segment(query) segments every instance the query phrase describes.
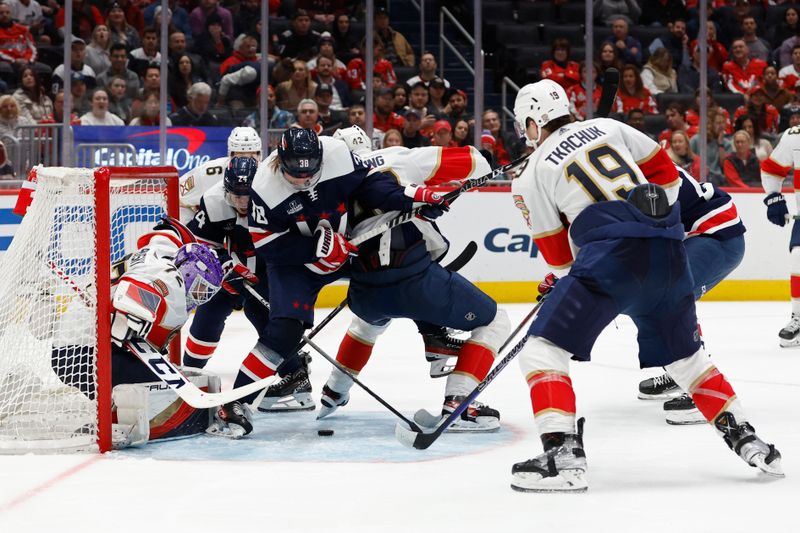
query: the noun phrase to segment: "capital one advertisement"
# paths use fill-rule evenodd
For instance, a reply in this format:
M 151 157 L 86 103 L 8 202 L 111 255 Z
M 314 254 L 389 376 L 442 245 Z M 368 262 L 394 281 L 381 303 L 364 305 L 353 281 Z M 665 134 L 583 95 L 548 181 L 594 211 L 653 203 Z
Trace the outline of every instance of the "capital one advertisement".
M 80 161 L 81 166 L 92 167 L 111 165 L 140 166 L 173 165 L 182 174 L 209 160 L 227 155 L 227 139 L 231 131 L 229 127 L 167 127 L 167 147 L 166 162 L 161 164 L 159 146 L 159 128 L 144 126 L 73 126 L 74 144 L 77 151 L 83 144 L 131 144 L 136 150 L 135 160 L 114 161 L 114 150 L 105 149 L 95 150 L 93 161 Z

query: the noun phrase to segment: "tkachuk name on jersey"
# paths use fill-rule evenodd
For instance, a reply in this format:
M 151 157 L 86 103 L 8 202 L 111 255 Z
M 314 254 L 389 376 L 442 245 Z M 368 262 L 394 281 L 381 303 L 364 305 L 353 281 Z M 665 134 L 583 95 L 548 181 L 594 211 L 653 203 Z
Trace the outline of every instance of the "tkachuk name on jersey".
M 549 162 L 555 164 L 559 163 L 569 156 L 571 152 L 577 150 L 586 144 L 606 134 L 597 126 L 593 126 L 588 128 L 579 130 L 576 132 L 567 136 L 545 159 Z

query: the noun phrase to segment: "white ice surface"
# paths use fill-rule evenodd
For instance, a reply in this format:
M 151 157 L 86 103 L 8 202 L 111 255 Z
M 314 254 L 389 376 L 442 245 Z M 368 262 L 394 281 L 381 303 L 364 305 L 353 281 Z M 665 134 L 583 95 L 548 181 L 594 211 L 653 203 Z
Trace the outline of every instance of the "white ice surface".
M 699 314 L 710 353 L 735 387 L 758 433 L 782 451 L 786 480 L 766 480 L 736 457 L 707 425 L 678 427 L 665 424 L 660 403 L 636 400 L 637 382 L 656 373 L 637 369 L 634 327 L 623 317 L 605 331 L 595 347 L 593 363 L 571 365 L 580 415 L 587 417 L 585 441 L 589 467 L 589 492 L 581 495 L 521 494 L 509 489 L 511 464 L 540 453 L 526 386 L 514 361 L 479 398 L 502 412 L 503 429 L 495 435 L 447 435 L 425 452 L 403 448 L 393 437 L 394 417 L 356 387 L 349 405 L 327 421 L 315 422 L 313 413 L 258 416 L 255 434 L 240 441 L 204 437 L 147 446 L 141 449 L 100 455 L 0 457 L 0 532 L 181 532 L 185 531 L 276 532 L 582 532 L 693 532 L 748 533 L 800 531 L 795 507 L 800 500 L 800 401 L 800 348 L 784 350 L 777 347 L 777 332 L 790 316 L 788 303 L 700 303 Z M 411 322 L 398 320 L 379 341 L 371 361 L 361 376 L 366 383 L 409 417 L 419 408 L 438 409 L 445 380 L 429 380 L 420 341 Z M 221 346 L 208 368 L 223 373 L 227 386 L 255 337 L 243 314 L 232 315 Z M 351 316 L 346 310 L 319 335 L 319 344 L 333 356 Z M 331 366 L 315 355 L 311 374 L 316 401 Z M 521 319 L 531 306 L 507 305 L 513 323 Z M 334 437 L 317 437 L 317 428 L 335 429 Z M 329 310 L 319 310 L 317 320 Z

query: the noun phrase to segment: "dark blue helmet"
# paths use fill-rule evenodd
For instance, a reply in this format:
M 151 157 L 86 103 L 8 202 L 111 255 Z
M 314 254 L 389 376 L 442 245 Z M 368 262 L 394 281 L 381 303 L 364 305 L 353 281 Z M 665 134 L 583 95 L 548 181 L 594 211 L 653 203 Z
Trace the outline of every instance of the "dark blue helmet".
M 641 212 L 650 217 L 657 218 L 662 218 L 667 216 L 671 211 L 666 192 L 664 188 L 654 183 L 646 183 L 638 185 L 630 191 L 627 201 L 637 207 Z
M 314 131 L 310 129 L 296 128 L 290 128 L 283 132 L 278 148 L 281 169 L 292 186 L 301 190 L 310 188 L 320 179 L 323 153 L 322 144 Z
M 252 183 L 258 168 L 258 163 L 254 158 L 248 157 L 232 157 L 229 162 L 224 174 L 224 188 L 226 192 L 239 196 L 249 196 Z

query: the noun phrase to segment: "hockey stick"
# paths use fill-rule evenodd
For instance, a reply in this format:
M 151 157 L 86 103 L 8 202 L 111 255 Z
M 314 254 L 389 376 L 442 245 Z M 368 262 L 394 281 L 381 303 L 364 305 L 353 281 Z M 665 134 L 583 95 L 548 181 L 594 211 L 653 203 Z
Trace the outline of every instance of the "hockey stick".
M 398 422 L 395 428 L 395 437 L 406 446 L 422 450 L 426 449 L 431 446 L 452 423 L 456 421 L 475 399 L 497 376 L 523 348 L 529 336 L 525 336 L 507 355 L 503 357 L 491 371 L 455 409 L 450 415 L 431 431 L 418 431 L 412 426 L 406 427 Z M 541 300 L 529 313 L 504 343 L 499 352 L 503 350 L 513 339 L 517 334 L 538 312 L 544 300 Z
M 210 393 L 202 391 L 181 373 L 179 369 L 144 339 L 132 339 L 124 343 L 123 347 L 140 359 L 154 374 L 166 384 L 184 401 L 189 405 L 196 408 L 213 408 L 233 401 L 267 387 L 279 379 L 276 374 L 241 387 L 220 393 Z
M 310 346 L 337 369 L 349 377 L 354 383 L 358 385 L 382 405 L 412 428 L 416 428 L 417 431 L 423 431 L 420 427 L 389 404 L 360 381 L 346 368 L 328 354 L 308 337 L 304 335 L 302 339 L 304 343 Z M 253 297 L 263 305 L 266 309 L 270 308 L 269 303 L 249 285 L 245 284 L 245 288 L 251 293 Z
M 597 116 L 603 118 L 608 117 L 615 99 L 618 89 L 620 77 L 619 71 L 615 68 L 611 67 L 605 71 L 604 78 L 602 86 L 601 95 L 597 110 Z

